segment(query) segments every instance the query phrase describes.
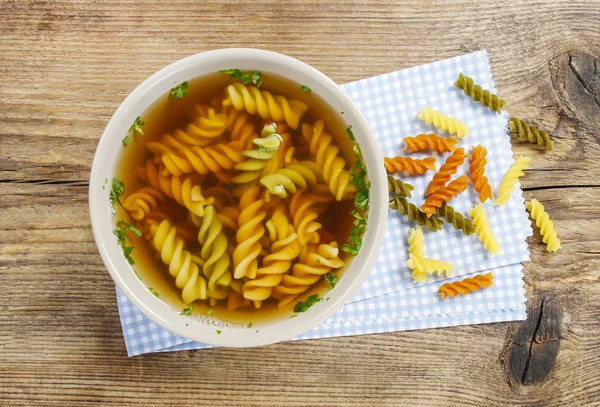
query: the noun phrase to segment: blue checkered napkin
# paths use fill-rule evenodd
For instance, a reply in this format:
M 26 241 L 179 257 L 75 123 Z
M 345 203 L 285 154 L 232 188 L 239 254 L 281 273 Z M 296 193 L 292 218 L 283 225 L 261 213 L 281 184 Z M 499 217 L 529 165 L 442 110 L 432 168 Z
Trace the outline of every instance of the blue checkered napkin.
M 489 256 L 475 236 L 466 237 L 446 224 L 443 231 L 424 235 L 426 256 L 453 262 L 458 267 L 450 281 L 472 275 L 477 271 L 493 269 L 495 283 L 491 288 L 463 297 L 440 301 L 436 293 L 441 282 L 433 280 L 414 287 L 406 265 L 406 241 L 410 224 L 395 212 L 390 214 L 383 247 L 374 268 L 352 300 L 326 322 L 294 339 L 306 339 L 515 320 L 525 319 L 525 298 L 520 262 L 530 260 L 525 239 L 531 232 L 520 188 L 516 189 L 509 202 L 504 207 L 494 207 L 488 202 L 485 206 L 492 227 L 502 246 L 501 255 Z M 416 115 L 422 105 L 436 108 L 466 123 L 473 133 L 459 143 L 468 153 L 475 144 L 482 144 L 489 152 L 486 173 L 495 192 L 505 171 L 513 162 L 510 144 L 506 131 L 507 116 L 493 113 L 464 95 L 452 85 L 460 71 L 472 77 L 485 88 L 495 90 L 486 51 L 480 52 L 343 85 L 344 89 L 362 110 L 379 140 L 384 156 L 402 155 L 402 137 L 438 131 L 416 120 Z M 209 346 L 190 341 L 159 326 L 146 317 L 117 289 L 118 304 L 126 345 L 130 356 L 150 352 L 203 348 Z M 434 173 L 423 176 L 402 178 L 415 186 L 413 203 L 422 204 L 424 189 Z M 463 213 L 475 204 L 477 196 L 470 187 L 451 204 Z M 467 173 L 467 162 L 456 176 Z M 447 154 L 438 159 L 437 167 L 441 166 Z M 423 157 L 429 154 L 411 154 L 412 157 Z
M 520 263 L 493 270 L 494 285 L 487 289 L 465 296 L 442 300 L 437 296 L 438 284 L 428 284 L 358 302 L 346 304 L 340 311 L 319 326 L 293 339 L 296 340 L 355 335 L 462 325 L 518 320 L 525 319 L 524 290 Z M 161 327 L 145 316 L 117 288 L 117 298 L 124 336 L 129 356 L 152 352 L 207 348 L 211 346 L 195 342 L 173 333 Z M 453 281 L 468 277 L 464 276 Z
M 510 140 L 507 131 L 507 113 L 498 114 L 475 102 L 453 85 L 460 71 L 470 76 L 485 89 L 495 91 L 486 51 L 480 51 L 451 59 L 370 78 L 347 84 L 341 86 L 355 102 L 366 118 L 378 139 L 384 156 L 406 155 L 413 158 L 438 157 L 436 165 L 438 169 L 450 154 L 439 155 L 430 152 L 406 154 L 402 138 L 423 133 L 433 133 L 450 136 L 417 119 L 417 114 L 422 106 L 433 107 L 463 122 L 469 127 L 471 135 L 459 141 L 458 147 L 463 147 L 470 154 L 472 147 L 481 143 L 488 151 L 485 173 L 495 193 L 505 172 L 513 162 Z M 504 207 L 494 207 L 490 201 L 484 205 L 494 232 L 502 246 L 501 254 L 494 256 L 489 256 L 475 234 L 467 237 L 446 223 L 442 231 L 425 234 L 426 257 L 448 260 L 458 267 L 454 275 L 458 276 L 529 260 L 529 253 L 525 240 L 532 233 L 520 188 L 516 188 L 515 193 Z M 409 270 L 406 266 L 407 254 L 404 250 L 409 228 L 415 226 L 395 211 L 391 211 L 382 249 L 372 271 L 352 300 L 358 301 L 405 289 L 413 285 Z M 415 186 L 412 200 L 418 207 L 423 203 L 425 190 L 434 173 L 430 171 L 424 176 L 395 175 Z M 468 189 L 450 202 L 453 207 L 464 214 L 477 202 L 477 194 L 469 184 Z M 468 158 L 455 176 L 468 175 Z

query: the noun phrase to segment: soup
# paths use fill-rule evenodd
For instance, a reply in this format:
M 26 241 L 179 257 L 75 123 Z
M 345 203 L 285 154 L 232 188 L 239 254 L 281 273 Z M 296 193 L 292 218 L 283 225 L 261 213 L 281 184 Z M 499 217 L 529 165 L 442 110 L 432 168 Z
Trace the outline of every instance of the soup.
M 368 203 L 368 185 L 358 146 L 353 140 L 351 129 L 343 120 L 343 112 L 336 112 L 322 99 L 305 86 L 274 74 L 230 70 L 193 79 L 177 86 L 159 98 L 138 118 L 133 118 L 130 132 L 125 136 L 111 195 L 117 219 L 115 232 L 124 252 L 143 284 L 161 300 L 186 314 L 208 314 L 227 321 L 245 323 L 266 318 L 283 318 L 306 310 L 316 301 L 327 299 L 326 291 L 333 288 L 360 247 L 360 241 L 366 225 L 365 215 Z

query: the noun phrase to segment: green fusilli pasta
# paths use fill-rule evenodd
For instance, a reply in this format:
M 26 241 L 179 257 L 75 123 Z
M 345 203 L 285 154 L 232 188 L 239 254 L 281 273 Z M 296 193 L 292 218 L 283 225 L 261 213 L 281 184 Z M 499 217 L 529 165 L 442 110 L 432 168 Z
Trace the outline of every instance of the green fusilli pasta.
M 443 202 L 441 207 L 437 209 L 436 214 L 442 218 L 444 218 L 446 222 L 452 224 L 456 230 L 460 230 L 467 236 L 471 235 L 476 230 L 471 220 L 465 217 L 460 212 L 456 212 L 453 207 L 449 206 L 446 202 Z
M 388 184 L 388 188 L 390 193 L 404 197 L 412 197 L 412 192 L 411 192 L 414 188 L 413 186 L 393 177 L 394 176 L 387 176 Z
M 441 229 L 444 222 L 434 216 L 428 218 L 425 213 L 421 212 L 413 203 L 409 203 L 406 199 L 395 194 L 393 198 L 390 202 L 389 205 L 391 209 L 396 209 L 401 214 L 407 215 L 410 221 L 416 221 L 418 225 L 424 226 L 431 231 L 437 231 Z
M 547 151 L 552 151 L 553 147 L 553 142 L 549 135 L 544 131 L 539 129 L 516 117 L 513 116 L 509 118 L 509 129 L 511 133 L 517 133 L 512 136 L 529 142 L 529 143 L 541 145 L 545 145 Z
M 493 94 L 487 90 L 482 89 L 481 86 L 475 84 L 472 78 L 459 73 L 459 76 L 454 85 L 463 90 L 466 95 L 469 96 L 474 100 L 489 108 L 492 111 L 500 113 L 503 108 L 506 104 L 506 101 L 500 99 L 497 95 Z

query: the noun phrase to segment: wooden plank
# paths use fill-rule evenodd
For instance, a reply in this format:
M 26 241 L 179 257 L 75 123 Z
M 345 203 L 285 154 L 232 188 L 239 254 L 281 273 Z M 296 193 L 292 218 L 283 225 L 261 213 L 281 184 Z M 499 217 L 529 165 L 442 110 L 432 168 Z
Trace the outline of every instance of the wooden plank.
M 464 1 L 327 1 L 164 1 L 80 0 L 0 1 L 0 283 L 0 395 L 3 405 L 138 405 L 151 406 L 177 405 L 275 406 L 413 406 L 600 405 L 600 184 L 598 180 L 600 131 L 600 1 L 512 0 L 503 3 Z M 515 338 L 520 322 L 284 343 L 256 349 L 221 349 L 148 355 L 127 359 L 115 299 L 114 286 L 97 253 L 89 224 L 87 189 L 91 160 L 105 124 L 124 97 L 149 75 L 176 59 L 205 50 L 232 46 L 265 48 L 301 58 L 341 83 L 487 48 L 499 94 L 509 102 L 508 111 L 550 132 L 556 140 L 552 153 L 514 141 L 514 154 L 532 156 L 532 167 L 522 181 L 526 197 L 540 199 L 553 217 L 564 249 L 549 255 L 537 232 L 529 239 L 533 262 L 526 265 L 525 282 L 531 309 L 550 293 L 563 317 L 544 319 L 559 325 L 540 325 L 528 336 Z M 542 379 L 532 386 L 514 381 L 509 364 L 511 343 L 530 343 L 559 345 L 553 365 L 546 375 L 547 359 L 528 358 L 530 377 Z

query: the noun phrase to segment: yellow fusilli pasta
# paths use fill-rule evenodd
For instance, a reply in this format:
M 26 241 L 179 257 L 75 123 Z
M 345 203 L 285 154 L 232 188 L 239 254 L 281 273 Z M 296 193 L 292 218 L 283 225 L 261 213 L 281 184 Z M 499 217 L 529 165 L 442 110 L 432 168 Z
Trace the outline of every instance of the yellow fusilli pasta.
M 411 228 L 409 231 L 408 244 L 409 242 L 408 252 L 413 255 L 417 257 L 424 257 L 424 236 L 422 228 L 419 225 L 415 228 Z
M 457 137 L 461 139 L 470 134 L 468 127 L 466 125 L 459 121 L 430 107 L 423 107 L 416 117 L 428 124 L 432 124 L 438 129 L 446 131 L 451 134 L 456 134 Z
M 265 195 L 265 200 L 270 202 L 270 196 L 275 195 L 286 199 L 288 191 L 293 194 L 297 192 L 297 187 L 302 188 L 306 188 L 317 184 L 317 177 L 310 169 L 301 162 L 298 164 L 292 164 L 285 167 L 261 178 L 260 183 L 268 189 Z
M 272 296 L 278 300 L 278 307 L 282 307 L 289 304 L 302 293 L 315 283 L 324 275 L 333 269 L 337 269 L 343 267 L 344 263 L 338 256 L 339 250 L 335 241 L 328 244 L 322 244 L 318 246 L 310 243 L 304 247 L 299 260 L 292 268 L 292 273 L 284 275 L 281 284 L 275 287 L 273 290 Z
M 272 292 L 273 288 L 281 283 L 284 273 L 288 272 L 294 259 L 300 254 L 301 246 L 294 231 L 294 227 L 288 222 L 287 218 L 282 211 L 276 210 L 271 218 L 266 224 L 269 234 L 269 239 L 272 243 L 270 249 L 270 253 L 265 256 L 262 262 L 262 267 L 258 268 L 255 279 L 249 280 L 244 283 L 242 290 L 244 298 L 252 300 L 258 309 L 262 301 L 270 297 Z
M 514 188 L 520 177 L 524 175 L 524 170 L 528 169 L 530 158 L 521 156 L 517 159 L 508 170 L 503 177 L 497 192 L 497 197 L 494 201 L 494 205 L 504 205 L 508 201 L 514 190 Z
M 197 239 L 201 246 L 200 255 L 204 262 L 202 268 L 203 274 L 207 281 L 209 291 L 215 291 L 218 285 L 224 287 L 228 287 L 232 278 L 231 272 L 229 269 L 231 259 L 227 251 L 228 241 L 223 231 L 223 227 L 214 205 L 210 205 L 205 208 L 205 213 L 203 217 L 192 216 L 193 222 L 200 228 L 198 234 Z
M 317 232 L 322 226 L 317 220 L 319 215 L 312 207 L 315 203 L 315 199 L 306 193 L 302 189 L 297 191 L 291 199 L 289 209 L 293 220 L 293 224 L 297 234 L 300 244 L 304 246 L 310 241 L 313 243 L 319 243 L 319 236 Z
M 285 121 L 288 125 L 294 129 L 298 127 L 300 119 L 304 114 L 309 106 L 300 101 L 291 99 L 289 101 L 285 96 L 273 95 L 267 91 L 262 91 L 254 86 L 249 86 L 236 82 L 226 87 L 226 92 L 228 96 L 223 102 L 223 106 L 233 105 L 238 110 L 245 110 L 251 114 L 258 114 L 264 119 L 272 119 L 276 121 Z
M 204 278 L 199 273 L 197 262 L 192 261 L 192 254 L 188 251 L 184 249 L 184 241 L 176 236 L 177 231 L 167 220 L 163 220 L 159 225 L 155 224 L 151 225 L 151 234 L 153 237 L 152 243 L 155 248 L 160 254 L 161 259 L 163 263 L 169 266 L 169 272 L 175 279 L 176 286 L 182 290 L 182 300 L 186 305 L 197 299 L 207 299 L 207 286 Z
M 262 249 L 261 245 L 259 241 L 265 233 L 265 229 L 261 222 L 266 218 L 266 213 L 264 209 L 265 201 L 258 198 L 261 189 L 257 186 L 249 189 L 241 196 L 239 204 L 241 211 L 238 220 L 238 224 L 239 228 L 236 234 L 237 245 L 233 254 L 234 278 L 239 279 L 243 277 L 255 278 L 258 265 L 257 259 Z
M 481 203 L 476 206 L 468 210 L 468 215 L 473 218 L 472 221 L 475 226 L 475 230 L 479 239 L 484 245 L 484 246 L 492 255 L 500 253 L 501 247 L 493 232 L 486 213 Z
M 547 252 L 554 252 L 561 248 L 561 243 L 558 237 L 552 221 L 549 216 L 544 207 L 537 199 L 533 199 L 525 204 L 530 213 L 532 218 L 536 221 L 536 226 L 540 229 L 540 233 L 543 237 L 543 242 L 547 244 Z
M 174 138 L 181 143 L 190 146 L 205 146 L 217 142 L 226 129 L 226 116 L 216 113 L 214 109 L 208 106 L 202 105 L 194 105 L 195 115 L 194 120 L 186 127 L 185 131 L 181 129 L 177 129 L 173 134 Z
M 452 264 L 450 262 L 439 260 L 416 256 L 413 254 L 409 254 L 409 260 L 406 262 L 410 269 L 420 275 L 437 273 L 439 277 L 443 275 L 449 276 L 456 267 Z
M 310 144 L 310 152 L 314 156 L 316 162 L 322 170 L 322 176 L 329 185 L 331 193 L 335 196 L 338 201 L 342 199 L 346 193 L 353 192 L 357 190 L 350 182 L 351 177 L 349 172 L 346 168 L 346 161 L 340 154 L 340 150 L 333 142 L 332 136 L 324 131 L 324 121 L 318 120 L 312 126 L 307 124 L 302 124 L 302 133 L 305 139 Z
M 162 175 L 162 171 L 153 164 L 151 160 L 147 160 L 146 165 L 146 176 L 149 184 L 153 186 L 154 188 L 163 192 L 169 197 L 175 199 L 179 204 L 184 206 L 192 213 L 198 216 L 204 216 L 204 206 L 214 204 L 214 197 L 204 198 L 199 182 L 195 182 L 192 177 L 179 177 L 171 175 Z
M 249 148 L 251 140 L 258 137 L 258 133 L 255 131 L 255 127 L 253 123 L 250 119 L 249 114 L 245 111 L 236 110 L 233 106 L 224 106 L 222 109 L 222 114 L 225 115 L 226 125 L 227 131 L 230 133 L 232 141 L 239 141 L 243 144 L 244 148 Z
M 147 215 L 156 209 L 159 202 L 163 202 L 165 198 L 162 193 L 158 192 L 156 189 L 148 187 L 144 187 L 129 195 L 123 202 L 123 206 L 130 214 L 133 219 L 140 220 L 144 219 Z

